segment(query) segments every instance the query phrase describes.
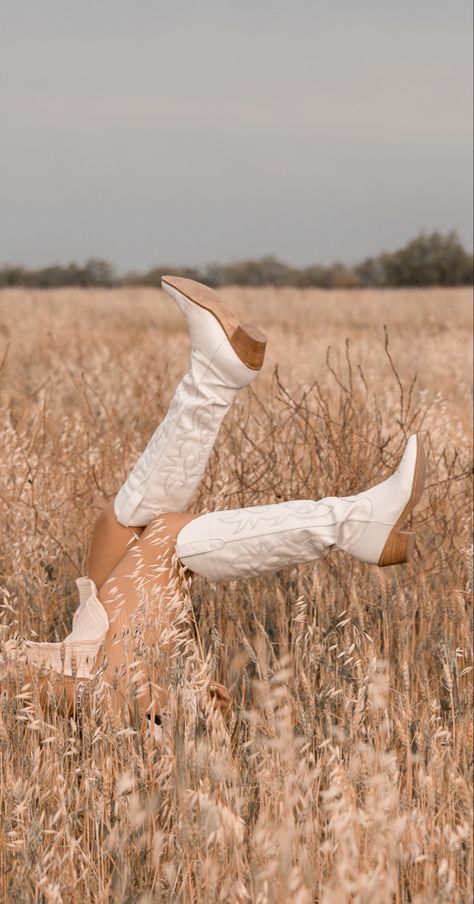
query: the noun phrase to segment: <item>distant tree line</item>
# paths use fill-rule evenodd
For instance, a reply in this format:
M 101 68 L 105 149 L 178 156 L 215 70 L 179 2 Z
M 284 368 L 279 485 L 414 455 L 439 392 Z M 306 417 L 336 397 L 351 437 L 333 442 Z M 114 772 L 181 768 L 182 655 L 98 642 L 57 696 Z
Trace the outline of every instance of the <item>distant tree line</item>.
M 162 275 L 168 273 L 189 277 L 215 287 L 227 285 L 253 286 L 287 286 L 303 288 L 319 287 L 324 288 L 453 286 L 473 284 L 473 256 L 466 251 L 455 232 L 444 234 L 436 231 L 431 233 L 421 233 L 396 252 L 384 252 L 375 257 L 371 257 L 352 267 L 336 262 L 329 266 L 313 265 L 302 268 L 292 267 L 270 256 L 254 260 L 243 260 L 226 264 L 211 264 L 201 268 L 178 267 L 174 265 L 158 266 L 144 273 L 131 272 L 119 279 L 110 264 L 103 260 L 91 259 L 83 267 L 71 262 L 66 266 L 55 265 L 33 271 L 19 266 L 3 266 L 0 270 L 0 287 L 54 288 L 68 286 L 101 287 L 134 286 L 160 286 Z

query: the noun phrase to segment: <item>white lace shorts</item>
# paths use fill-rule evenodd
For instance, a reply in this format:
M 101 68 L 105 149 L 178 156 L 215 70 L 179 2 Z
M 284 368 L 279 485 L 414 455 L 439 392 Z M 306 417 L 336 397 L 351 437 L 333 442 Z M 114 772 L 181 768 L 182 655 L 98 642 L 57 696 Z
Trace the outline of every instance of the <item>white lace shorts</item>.
M 22 646 L 28 661 L 35 667 L 47 667 L 65 675 L 74 675 L 79 678 L 90 678 L 99 651 L 109 628 L 109 619 L 106 611 L 99 599 L 96 585 L 89 577 L 80 577 L 76 582 L 79 593 L 79 605 L 73 616 L 73 625 L 71 633 L 60 642 L 35 642 L 24 639 Z M 14 650 L 18 652 L 18 639 L 12 639 L 6 642 L 4 649 L 8 659 L 9 650 L 12 658 Z

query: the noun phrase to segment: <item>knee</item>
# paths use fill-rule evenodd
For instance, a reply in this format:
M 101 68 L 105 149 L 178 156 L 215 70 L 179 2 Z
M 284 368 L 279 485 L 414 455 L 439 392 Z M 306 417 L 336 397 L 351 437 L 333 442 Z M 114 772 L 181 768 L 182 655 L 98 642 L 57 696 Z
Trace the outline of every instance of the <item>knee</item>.
M 176 530 L 176 525 L 173 517 L 168 515 L 163 516 L 153 519 L 146 527 L 138 543 L 137 549 L 139 556 L 143 563 L 155 567 L 157 564 L 161 566 L 170 565 L 174 553 L 176 536 L 179 531 Z
M 113 505 L 113 501 L 111 501 L 103 508 L 96 520 L 95 525 L 95 529 L 103 533 L 107 532 L 118 524 L 115 514 Z
M 186 513 L 178 513 L 173 512 L 169 513 L 164 513 L 149 523 L 143 534 L 142 539 L 146 541 L 149 538 L 160 536 L 174 543 L 181 529 L 191 520 L 197 516 Z

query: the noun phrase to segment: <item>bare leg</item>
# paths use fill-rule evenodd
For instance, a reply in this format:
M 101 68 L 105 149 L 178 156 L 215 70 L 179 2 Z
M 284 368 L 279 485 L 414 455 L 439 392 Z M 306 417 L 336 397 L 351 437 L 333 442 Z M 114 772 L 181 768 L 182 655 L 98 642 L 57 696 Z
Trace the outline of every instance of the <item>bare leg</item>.
M 102 676 L 111 688 L 111 701 L 115 710 L 123 713 L 131 658 L 140 659 L 134 652 L 133 633 L 137 628 L 145 644 L 144 663 L 134 670 L 135 680 L 142 685 L 153 678 L 146 669 L 146 648 L 160 641 L 162 634 L 171 623 L 179 601 L 180 588 L 175 568 L 172 575 L 172 561 L 177 533 L 196 515 L 169 513 L 152 522 L 145 528 L 126 528 L 118 524 L 111 502 L 102 512 L 95 524 L 87 573 L 97 586 L 99 598 L 108 613 L 110 626 L 102 647 L 90 672 L 95 673 L 102 662 L 105 651 L 108 663 Z M 31 677 L 37 685 L 43 700 L 48 685 L 52 687 L 57 704 L 68 713 L 75 715 L 75 692 L 78 680 L 65 676 L 55 677 L 54 671 L 48 676 L 35 676 L 34 668 Z M 149 693 L 139 698 L 139 709 L 146 711 L 154 701 L 154 696 Z M 171 654 L 171 649 L 160 648 L 160 652 Z M 148 601 L 153 601 L 153 609 L 148 605 Z
M 105 651 L 108 663 L 103 678 L 117 689 L 112 701 L 117 709 L 123 709 L 125 692 L 130 676 L 128 667 L 133 659 L 137 660 L 130 638 L 134 628 L 138 628 L 146 648 L 159 643 L 160 653 L 168 663 L 174 650 L 173 640 L 166 639 L 182 605 L 180 580 L 172 565 L 177 535 L 184 526 L 199 516 L 186 513 L 167 513 L 149 524 L 142 532 L 138 540 L 116 530 L 114 524 L 109 522 L 110 511 L 102 528 L 105 539 L 116 540 L 113 549 L 117 559 L 128 545 L 128 551 L 122 554 L 115 568 L 99 589 L 99 598 L 108 612 L 110 627 L 105 639 Z M 136 697 L 139 711 L 150 714 L 151 718 L 160 711 L 166 698 L 166 686 L 160 685 L 161 675 L 151 673 L 144 660 L 133 668 L 133 681 L 146 690 Z M 214 703 L 226 715 L 233 699 L 225 687 L 212 681 L 209 691 Z M 112 554 L 112 549 L 105 550 L 102 562 L 100 548 L 93 553 L 99 570 Z
M 137 628 L 146 647 L 160 644 L 160 653 L 171 657 L 174 644 L 159 643 L 175 617 L 181 589 L 176 572 L 172 575 L 172 560 L 175 553 L 176 537 L 184 526 L 199 516 L 186 513 L 166 513 L 145 527 L 126 527 L 118 523 L 112 500 L 102 511 L 95 523 L 86 573 L 96 585 L 99 598 L 108 613 L 110 626 L 104 643 L 91 670 L 93 675 L 102 662 L 104 651 L 107 658 L 107 667 L 102 676 L 110 688 L 111 701 L 115 710 L 123 714 L 134 646 L 132 635 Z M 145 692 L 135 695 L 139 710 L 154 717 L 159 711 L 166 697 L 166 687 L 159 688 L 159 676 L 150 674 L 144 655 L 142 664 L 134 665 L 133 682 L 145 688 Z M 75 716 L 77 680 L 66 676 L 37 676 L 33 668 L 30 678 L 37 686 L 44 701 L 47 688 L 51 686 L 57 705 L 65 712 Z M 225 687 L 212 681 L 209 689 L 211 697 L 225 715 L 229 710 L 233 699 Z M 154 600 L 153 611 L 147 611 L 146 598 Z
M 112 544 L 102 551 L 101 547 L 93 550 L 92 578 L 100 583 L 99 598 L 108 613 L 110 626 L 104 642 L 108 664 L 103 676 L 106 682 L 117 689 L 118 697 L 115 701 L 117 708 L 122 708 L 130 675 L 130 666 L 133 661 L 133 681 L 140 690 L 136 697 L 139 710 L 144 713 L 149 712 L 152 717 L 160 711 L 166 697 L 166 689 L 160 685 L 160 674 L 152 675 L 148 666 L 137 651 L 133 636 L 137 631 L 146 648 L 158 643 L 162 654 L 169 659 L 173 651 L 173 642 L 166 638 L 181 606 L 181 589 L 177 571 L 172 566 L 176 537 L 183 526 L 198 516 L 187 513 L 168 513 L 146 526 L 138 540 L 124 535 L 133 531 L 120 527 L 116 532 L 113 525 L 108 524 L 108 514 L 95 534 L 95 547 L 101 530 Z M 120 559 L 105 581 L 101 580 L 107 562 L 122 552 Z M 126 548 L 131 539 L 133 544 L 124 555 L 122 544 Z

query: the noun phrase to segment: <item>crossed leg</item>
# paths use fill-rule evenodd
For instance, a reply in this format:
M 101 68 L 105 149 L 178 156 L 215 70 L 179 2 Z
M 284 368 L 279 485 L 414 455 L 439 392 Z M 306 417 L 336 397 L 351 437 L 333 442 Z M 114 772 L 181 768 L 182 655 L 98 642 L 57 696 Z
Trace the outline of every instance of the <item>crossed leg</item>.
M 153 521 L 145 529 L 125 528 L 116 521 L 112 506 L 109 505 L 100 516 L 93 534 L 88 572 L 98 589 L 98 596 L 109 617 L 110 626 L 105 638 L 105 650 L 107 665 L 103 675 L 105 681 L 116 688 L 116 704 L 123 702 L 130 677 L 130 665 L 133 660 L 133 682 L 141 688 L 135 699 L 139 710 L 152 716 L 158 714 L 166 696 L 166 688 L 160 686 L 160 675 L 151 675 L 145 658 L 137 660 L 133 634 L 138 633 L 147 648 L 158 643 L 161 660 L 169 659 L 173 651 L 172 626 L 181 602 L 181 583 L 173 561 L 176 537 L 181 529 L 196 516 L 186 513 L 168 513 Z
M 109 628 L 90 670 L 93 677 L 106 657 L 107 665 L 102 674 L 109 689 L 110 702 L 117 713 L 124 715 L 130 681 L 141 688 L 134 696 L 139 712 L 150 713 L 150 718 L 157 714 L 166 694 L 166 687 L 159 688 L 159 674 L 151 674 L 147 663 L 159 659 L 165 672 L 173 651 L 172 622 L 183 605 L 182 588 L 174 558 L 176 537 L 183 526 L 197 516 L 188 514 L 170 513 L 155 519 L 144 528 L 127 528 L 118 523 L 111 502 L 102 512 L 97 520 L 93 533 L 87 571 L 97 588 L 98 597 L 108 616 Z M 41 701 L 46 704 L 49 688 L 58 710 L 66 714 L 76 716 L 78 679 L 53 669 L 42 671 L 27 660 L 23 662 L 28 678 L 37 688 Z M 159 657 L 147 656 L 147 648 L 154 646 Z M 15 679 L 15 670 L 2 676 L 6 680 Z
M 112 501 L 104 508 L 97 521 L 93 532 L 87 572 L 98 588 L 98 597 L 109 615 L 110 626 L 105 639 L 106 668 L 103 674 L 105 681 L 117 689 L 111 694 L 116 709 L 123 708 L 133 647 L 130 643 L 130 635 L 137 628 L 146 647 L 158 645 L 162 660 L 170 659 L 173 652 L 173 640 L 162 641 L 172 631 L 172 625 L 180 606 L 181 583 L 173 563 L 177 535 L 185 525 L 200 516 L 188 513 L 165 513 L 144 528 L 127 528 L 117 522 Z M 152 675 L 144 658 L 133 670 L 133 683 L 143 686 L 136 699 L 139 710 L 153 719 L 166 699 L 166 686 L 160 686 L 160 675 Z M 228 710 L 231 702 L 230 693 L 216 681 L 211 683 L 210 694 L 215 703 L 225 714 Z M 93 671 L 98 667 L 101 651 Z

